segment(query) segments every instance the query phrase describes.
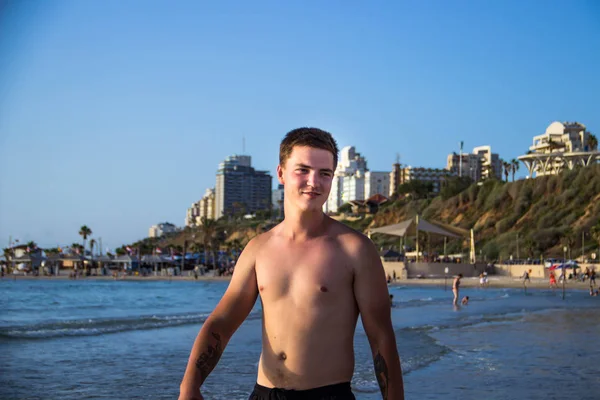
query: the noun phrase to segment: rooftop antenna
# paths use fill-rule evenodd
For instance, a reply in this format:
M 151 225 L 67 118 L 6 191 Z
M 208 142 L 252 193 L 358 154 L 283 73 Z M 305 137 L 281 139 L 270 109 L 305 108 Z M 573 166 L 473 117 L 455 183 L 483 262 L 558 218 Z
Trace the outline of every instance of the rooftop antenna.
M 398 153 L 396 153 L 396 164 L 400 164 L 400 154 Z
M 245 136 L 243 136 L 242 141 L 242 154 L 246 155 L 245 154 Z

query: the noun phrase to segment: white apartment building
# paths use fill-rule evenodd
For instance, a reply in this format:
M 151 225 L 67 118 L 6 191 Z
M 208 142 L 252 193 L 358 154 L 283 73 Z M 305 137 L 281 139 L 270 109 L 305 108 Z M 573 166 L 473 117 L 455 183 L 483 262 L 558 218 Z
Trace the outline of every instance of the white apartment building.
M 272 191 L 272 206 L 274 210 L 278 210 L 282 208 L 283 208 L 284 196 L 284 185 L 278 183 L 278 187 Z
M 473 148 L 473 154 L 479 157 L 480 163 L 481 168 L 480 169 L 481 179 L 488 179 L 493 177 L 500 180 L 502 179 L 502 162 L 497 153 L 492 153 L 491 146 L 481 146 Z
M 390 190 L 390 172 L 383 172 L 367 171 L 365 174 L 364 197 L 363 201 L 367 199 L 376 194 L 381 194 L 387 197 Z
M 476 182 L 493 177 L 502 180 L 502 167 L 500 158 L 497 153 L 492 153 L 491 146 L 480 146 L 474 148 L 472 153 L 463 153 L 462 155 L 454 153 L 448 155 L 447 160 L 447 165 L 446 170 L 450 171 L 452 175 L 469 177 Z
M 198 225 L 201 205 L 200 206 L 200 201 L 193 203 L 192 204 L 190 208 L 188 208 L 185 219 L 185 226 L 189 227 Z
M 177 230 L 177 228 L 174 224 L 166 222 L 164 223 L 160 223 L 156 225 L 153 225 L 149 230 L 149 237 L 151 238 L 155 237 L 159 237 L 166 233 L 170 233 L 178 231 Z
M 356 151 L 354 146 L 346 146 L 340 152 L 340 158 L 333 178 L 332 185 L 329 197 L 323 207 L 325 212 L 337 212 L 338 208 L 343 204 L 355 200 L 365 200 L 375 194 L 381 194 L 387 197 L 389 192 L 390 180 L 390 176 L 389 172 L 376 172 L 368 170 L 366 160 Z
M 590 134 L 584 124 L 577 122 L 553 122 L 546 129 L 545 134 L 534 136 L 532 146 L 530 146 L 528 154 L 520 156 L 517 158 L 524 163 L 529 172 L 529 177 L 549 175 L 554 175 L 559 173 L 565 168 L 572 169 L 575 165 L 586 166 L 600 161 L 600 152 L 590 146 Z
M 215 188 L 208 188 L 205 193 L 201 200 L 193 204 L 187 211 L 185 222 L 186 226 L 197 226 L 201 225 L 202 218 L 215 219 Z
M 341 202 L 338 206 L 353 200 L 364 200 L 365 186 L 365 170 L 358 170 L 353 173 L 345 176 L 342 179 L 343 184 L 342 185 Z

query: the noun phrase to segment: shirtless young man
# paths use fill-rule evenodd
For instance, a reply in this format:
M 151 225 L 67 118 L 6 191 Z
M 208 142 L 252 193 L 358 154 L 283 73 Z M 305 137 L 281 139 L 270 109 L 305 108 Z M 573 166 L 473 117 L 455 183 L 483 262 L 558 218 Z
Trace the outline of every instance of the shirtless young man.
M 257 383 L 249 399 L 258 400 L 271 398 L 316 399 L 354 399 L 350 386 L 354 365 L 353 341 L 357 320 L 360 314 L 371 348 L 376 376 L 384 399 L 404 399 L 403 379 L 390 312 L 390 304 L 384 271 L 376 248 L 367 237 L 326 216 L 321 209 L 329 194 L 338 156 L 337 144 L 329 133 L 313 128 L 299 128 L 288 133 L 280 145 L 280 163 L 277 168 L 278 180 L 285 187 L 284 204 L 285 220 L 271 230 L 250 241 L 239 258 L 228 288 L 217 306 L 204 323 L 195 341 L 180 389 L 180 400 L 202 399 L 199 388 L 216 365 L 231 336 L 246 318 L 260 294 L 263 311 L 262 351 L 258 367 Z

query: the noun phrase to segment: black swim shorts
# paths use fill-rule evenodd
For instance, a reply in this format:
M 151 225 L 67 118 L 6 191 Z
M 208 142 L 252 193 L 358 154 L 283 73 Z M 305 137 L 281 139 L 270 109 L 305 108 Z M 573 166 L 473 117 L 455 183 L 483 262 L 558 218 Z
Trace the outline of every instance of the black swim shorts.
M 275 388 L 269 388 L 256 384 L 252 393 L 249 398 L 249 400 L 356 400 L 352 393 L 350 384 L 350 382 L 336 384 L 305 390 L 294 390 Z

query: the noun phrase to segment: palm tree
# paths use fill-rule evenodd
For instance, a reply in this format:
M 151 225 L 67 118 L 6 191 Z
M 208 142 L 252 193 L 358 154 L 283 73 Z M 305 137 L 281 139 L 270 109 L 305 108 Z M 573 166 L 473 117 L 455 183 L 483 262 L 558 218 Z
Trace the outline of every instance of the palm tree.
M 532 259 L 534 258 L 535 247 L 536 247 L 534 240 L 532 238 L 528 237 L 525 241 L 524 243 L 524 247 L 526 250 L 529 258 Z
M 202 217 L 201 220 L 200 230 L 202 234 L 202 238 L 204 247 L 204 257 L 205 263 L 208 263 L 208 249 L 211 247 L 212 241 L 215 235 L 216 229 L 216 221 L 212 219 L 208 219 L 207 217 Z M 214 262 L 214 252 L 213 254 L 213 264 Z
M 84 249 L 82 245 L 78 243 L 74 243 L 71 245 L 71 249 L 82 254 Z
M 7 262 L 8 262 L 9 264 L 12 259 L 14 253 L 12 248 L 4 248 L 3 250 L 3 254 Z
M 46 255 L 55 254 L 59 254 L 59 252 L 58 248 L 48 248 L 43 250 Z
M 587 141 L 589 148 L 590 151 L 597 150 L 598 146 L 598 141 L 597 137 L 593 134 L 590 133 L 588 137 L 588 141 Z
M 82 268 L 84 263 L 83 260 L 85 257 L 85 253 L 86 241 L 88 236 L 91 236 L 92 232 L 90 228 L 85 225 L 84 225 L 80 228 L 79 235 L 83 236 L 82 255 Z
M 92 255 L 92 260 L 93 258 L 93 250 L 95 246 L 97 243 L 95 239 L 91 239 L 89 243 L 91 255 Z
M 512 181 L 513 183 L 515 179 L 515 174 L 519 169 L 520 165 L 518 160 L 513 158 L 510 163 L 511 163 Z
M 571 250 L 575 243 L 575 240 L 573 232 L 570 228 L 568 230 L 564 232 L 564 237 L 563 235 L 562 242 L 563 246 L 566 246 L 568 251 L 568 258 L 571 259 Z
M 83 239 L 83 248 L 85 252 L 85 246 L 87 238 L 92 235 L 92 230 L 88 227 L 85 225 L 83 225 L 80 229 L 79 234 Z
M 502 164 L 506 182 L 508 182 L 508 177 L 512 169 L 512 164 L 503 160 L 502 159 Z
M 237 260 L 239 257 L 240 251 L 242 248 L 242 242 L 238 239 L 233 239 L 229 244 L 231 251 L 232 259 L 237 262 Z

